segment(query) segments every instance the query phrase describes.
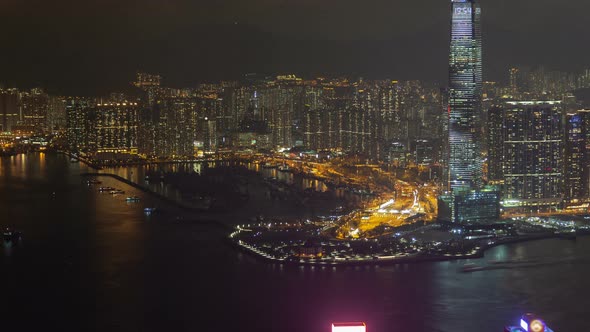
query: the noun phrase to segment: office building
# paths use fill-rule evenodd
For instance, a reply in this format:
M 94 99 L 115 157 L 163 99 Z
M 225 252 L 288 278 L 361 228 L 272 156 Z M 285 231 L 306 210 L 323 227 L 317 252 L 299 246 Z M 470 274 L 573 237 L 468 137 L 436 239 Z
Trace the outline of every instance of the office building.
M 473 223 L 492 222 L 497 221 L 500 217 L 500 208 L 499 204 L 500 198 L 500 193 L 494 188 L 485 188 L 477 190 L 456 190 L 446 195 L 441 195 L 438 200 L 439 211 L 438 218 L 441 221 L 463 223 Z
M 470 222 L 493 221 L 499 217 L 499 195 L 496 191 L 482 190 L 483 178 L 482 140 L 484 139 L 481 120 L 482 116 L 482 50 L 481 27 L 481 8 L 475 0 L 452 0 L 451 34 L 449 68 L 448 109 L 449 124 L 448 129 L 448 153 L 449 159 L 447 167 L 449 173 L 448 194 L 439 197 L 439 219 L 454 222 Z
M 449 160 L 450 182 L 449 186 L 452 190 L 459 189 L 474 189 L 480 187 L 481 183 L 482 167 L 480 144 L 480 119 L 482 96 L 482 51 L 481 28 L 481 7 L 473 0 L 452 0 L 451 40 L 450 45 L 449 78 L 449 136 L 450 156 Z

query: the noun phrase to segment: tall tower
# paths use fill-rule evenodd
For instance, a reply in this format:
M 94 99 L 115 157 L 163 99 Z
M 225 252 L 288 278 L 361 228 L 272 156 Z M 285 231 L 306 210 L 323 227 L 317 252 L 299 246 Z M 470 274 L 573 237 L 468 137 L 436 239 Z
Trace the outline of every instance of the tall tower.
M 452 9 L 449 74 L 449 188 L 454 191 L 461 189 L 478 189 L 481 185 L 482 170 L 480 117 L 482 98 L 482 47 L 480 18 L 481 14 L 481 7 L 473 0 L 452 0 Z
M 525 212 L 533 210 L 554 210 L 560 206 L 563 196 L 564 164 L 564 137 L 563 106 L 561 101 L 509 101 L 504 103 L 503 117 L 503 153 L 502 164 L 504 183 L 504 208 L 517 208 Z M 575 125 L 569 124 L 568 128 L 576 139 L 582 139 L 580 130 L 583 126 L 582 119 L 578 119 Z M 578 144 L 576 160 L 579 164 L 582 160 L 580 142 Z M 578 169 L 578 178 L 575 182 L 581 182 L 581 175 Z M 576 176 L 570 168 L 568 176 Z M 572 154 L 574 149 L 569 149 Z

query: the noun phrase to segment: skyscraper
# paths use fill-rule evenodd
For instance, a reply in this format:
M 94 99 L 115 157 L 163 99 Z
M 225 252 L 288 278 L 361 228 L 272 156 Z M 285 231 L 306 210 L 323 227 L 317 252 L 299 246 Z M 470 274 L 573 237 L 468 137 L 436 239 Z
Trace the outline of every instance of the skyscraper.
M 584 116 L 588 113 L 572 112 L 567 112 L 565 116 L 565 158 L 564 162 L 565 166 L 564 177 L 565 186 L 564 194 L 566 199 L 575 199 L 582 198 L 585 193 L 584 179 L 584 175 L 586 148 L 585 136 L 587 129 L 584 125 Z
M 482 177 L 483 161 L 481 152 L 483 139 L 481 118 L 482 112 L 482 52 L 481 29 L 481 7 L 473 0 L 451 0 L 452 10 L 449 68 L 448 113 L 449 117 L 448 137 L 448 169 L 449 173 L 448 188 L 451 192 L 439 197 L 439 220 L 455 222 L 478 222 L 496 220 L 499 215 L 499 195 L 492 188 L 482 189 L 483 181 Z
M 0 131 L 9 132 L 13 130 L 12 128 L 19 122 L 20 118 L 19 114 L 18 107 L 19 94 L 17 89 L 0 89 Z
M 503 150 L 504 204 L 504 208 L 539 209 L 553 209 L 561 204 L 563 193 L 563 168 L 564 164 L 563 151 L 563 134 L 564 130 L 561 101 L 510 101 L 505 103 L 503 114 Z M 581 122 L 576 125 L 581 127 Z M 567 127 L 572 128 L 572 124 Z
M 493 106 L 488 111 L 488 119 L 486 124 L 487 128 L 487 147 L 488 167 L 487 180 L 496 182 L 503 180 L 503 172 L 502 168 L 503 154 L 503 140 L 504 108 L 501 106 Z
M 480 23 L 481 11 L 480 6 L 473 0 L 452 0 L 452 11 L 449 72 L 449 140 L 450 152 L 449 161 L 450 181 L 449 185 L 451 190 L 464 189 L 472 189 L 480 187 L 481 183 L 482 164 L 480 149 L 480 128 L 479 118 L 481 110 L 482 94 L 482 48 Z
M 96 137 L 96 151 L 95 158 L 100 159 L 107 160 L 130 159 L 138 153 L 138 138 L 139 108 L 137 102 L 109 102 L 99 102 L 93 109 L 94 120 L 92 124 Z

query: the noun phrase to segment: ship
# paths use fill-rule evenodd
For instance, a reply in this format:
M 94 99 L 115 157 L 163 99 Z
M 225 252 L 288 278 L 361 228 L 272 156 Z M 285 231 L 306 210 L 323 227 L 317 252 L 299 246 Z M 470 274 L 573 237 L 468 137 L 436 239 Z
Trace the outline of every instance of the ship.
M 89 179 L 88 181 L 87 179 L 87 184 L 90 185 L 97 184 L 101 184 L 102 182 L 98 180 L 94 179 Z
M 545 322 L 536 315 L 531 313 L 527 313 L 522 316 L 519 323 L 519 326 L 507 326 L 504 328 L 504 332 L 553 332 L 553 330 L 548 327 Z

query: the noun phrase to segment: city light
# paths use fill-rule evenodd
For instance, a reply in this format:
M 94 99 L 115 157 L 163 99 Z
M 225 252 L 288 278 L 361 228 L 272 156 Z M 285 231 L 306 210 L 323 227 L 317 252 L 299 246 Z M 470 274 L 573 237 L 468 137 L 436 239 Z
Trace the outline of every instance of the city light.
M 366 332 L 367 328 L 366 329 L 366 324 L 363 322 L 346 322 L 342 323 L 332 323 L 332 327 L 331 331 L 334 332 Z

